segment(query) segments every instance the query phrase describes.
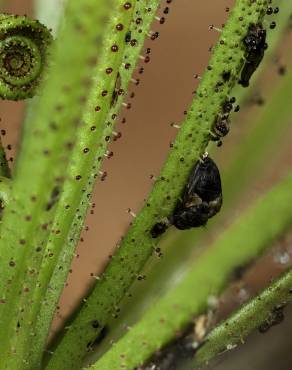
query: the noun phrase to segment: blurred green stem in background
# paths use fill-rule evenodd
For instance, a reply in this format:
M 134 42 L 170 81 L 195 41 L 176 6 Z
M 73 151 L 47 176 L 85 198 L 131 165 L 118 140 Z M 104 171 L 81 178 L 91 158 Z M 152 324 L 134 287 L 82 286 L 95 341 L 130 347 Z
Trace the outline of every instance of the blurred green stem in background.
M 245 304 L 229 318 L 223 322 L 210 332 L 204 340 L 202 346 L 195 355 L 193 360 L 189 364 L 185 364 L 180 368 L 185 370 L 190 369 L 194 370 L 202 366 L 212 359 L 216 356 L 227 350 L 235 348 L 239 344 L 244 343 L 245 338 L 253 331 L 257 329 L 261 332 L 265 332 L 272 326 L 280 323 L 284 318 L 283 307 L 292 301 L 292 270 L 288 270 L 282 277 L 271 284 L 261 293 L 256 297 Z

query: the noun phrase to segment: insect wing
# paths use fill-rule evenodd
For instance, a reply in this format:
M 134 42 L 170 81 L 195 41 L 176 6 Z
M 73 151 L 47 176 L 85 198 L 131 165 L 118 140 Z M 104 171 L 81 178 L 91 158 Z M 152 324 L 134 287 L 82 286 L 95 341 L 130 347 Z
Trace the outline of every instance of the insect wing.
M 200 197 L 204 201 L 208 202 L 213 200 L 222 195 L 222 190 L 220 174 L 217 166 L 211 158 L 207 157 L 203 162 L 197 162 L 194 168 L 191 173 L 184 197 L 184 200 L 192 198 L 196 195 Z

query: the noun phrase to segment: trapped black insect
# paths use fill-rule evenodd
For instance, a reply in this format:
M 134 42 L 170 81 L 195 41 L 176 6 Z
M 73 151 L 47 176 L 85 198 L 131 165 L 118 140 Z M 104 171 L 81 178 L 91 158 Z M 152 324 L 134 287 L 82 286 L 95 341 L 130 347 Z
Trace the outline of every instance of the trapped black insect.
M 209 157 L 205 157 L 204 159 L 198 160 L 192 170 L 185 188 L 182 197 L 178 202 L 172 216 L 166 221 L 159 222 L 154 225 L 150 232 L 153 238 L 155 238 L 165 232 L 168 227 L 172 224 L 178 229 L 182 230 L 197 227 L 203 226 L 207 223 L 208 219 L 214 216 L 221 209 L 222 201 L 222 189 L 219 169 L 213 160 Z
M 207 157 L 202 160 L 197 161 L 191 173 L 183 195 L 182 200 L 178 203 L 173 215 L 173 225 L 177 228 L 182 230 L 205 225 L 209 218 L 213 217 L 221 209 L 222 201 L 222 190 L 220 174 L 218 167 L 210 157 Z
M 216 141 L 218 146 L 222 146 L 222 142 L 221 139 L 226 136 L 229 132 L 230 128 L 230 122 L 229 115 L 233 108 L 233 104 L 235 103 L 235 98 L 231 98 L 230 101 L 228 98 L 222 105 L 221 110 L 219 114 L 217 115 L 213 124 L 210 136 L 211 141 Z
M 250 24 L 248 34 L 244 37 L 243 41 L 246 52 L 245 55 L 245 63 L 241 72 L 241 77 L 239 83 L 244 87 L 249 87 L 249 81 L 252 75 L 258 67 L 264 56 L 264 53 L 267 47 L 266 38 L 266 31 L 263 27 L 259 22 L 258 24 Z

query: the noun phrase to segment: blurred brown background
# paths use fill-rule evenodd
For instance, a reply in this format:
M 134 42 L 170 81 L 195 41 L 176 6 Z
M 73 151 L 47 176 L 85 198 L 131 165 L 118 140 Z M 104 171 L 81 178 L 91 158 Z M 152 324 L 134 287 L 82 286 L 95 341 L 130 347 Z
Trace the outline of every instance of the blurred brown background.
M 119 123 L 117 130 L 122 132 L 122 138 L 112 144 L 113 158 L 104 162 L 103 167 L 109 174 L 105 182 L 98 182 L 93 202 L 97 203 L 93 213 L 89 214 L 86 223 L 88 230 L 83 232 L 71 273 L 60 303 L 61 308 L 55 322 L 55 328 L 60 321 L 69 314 L 92 281 L 91 273 L 98 274 L 107 262 L 108 258 L 119 239 L 123 235 L 131 220 L 131 216 L 126 212 L 129 207 L 135 212 L 139 210 L 152 185 L 150 175 L 157 174 L 167 154 L 170 142 L 175 136 L 176 130 L 169 125 L 173 122 L 179 122 L 192 99 L 192 92 L 199 82 L 192 75 L 202 73 L 210 56 L 209 48 L 216 42 L 219 34 L 208 29 L 209 24 L 221 25 L 227 17 L 226 8 L 232 6 L 234 0 L 207 0 L 203 1 L 185 0 L 173 0 L 165 24 L 161 25 L 156 21 L 151 29 L 160 33 L 158 40 L 146 42 L 151 49 L 151 61 L 147 64 L 139 86 L 132 85 L 129 91 L 135 93 L 134 99 L 130 97 L 132 108 L 121 113 L 120 118 L 126 117 L 126 124 Z M 15 157 L 17 146 L 19 129 L 24 112 L 25 104 L 21 102 L 1 102 L 1 128 L 6 129 L 7 133 L 3 139 L 5 145 L 12 144 L 11 157 Z M 258 183 L 257 190 L 261 191 L 271 179 L 278 178 L 292 164 L 291 155 L 287 155 L 290 148 L 291 134 L 283 144 L 282 152 L 276 153 L 270 164 L 282 157 L 282 165 L 267 175 L 264 181 Z M 6 11 L 21 14 L 33 15 L 33 5 L 31 0 L 8 0 L 5 5 Z M 251 362 L 243 363 L 251 369 L 260 369 L 254 357 L 255 347 L 251 346 L 248 352 Z M 239 128 L 233 127 L 227 141 L 236 143 L 239 139 Z M 266 369 L 289 369 L 283 365 L 271 367 L 264 365 Z M 221 148 L 219 155 L 219 162 L 223 160 L 224 152 Z M 228 156 L 228 145 L 226 144 L 225 156 Z M 268 345 L 270 349 L 274 347 L 273 343 Z

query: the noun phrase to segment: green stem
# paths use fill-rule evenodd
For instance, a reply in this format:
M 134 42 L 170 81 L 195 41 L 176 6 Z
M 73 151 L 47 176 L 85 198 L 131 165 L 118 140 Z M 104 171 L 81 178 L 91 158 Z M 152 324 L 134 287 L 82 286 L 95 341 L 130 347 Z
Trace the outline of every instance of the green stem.
M 244 193 L 247 187 L 253 184 L 256 179 L 266 170 L 266 159 L 270 154 L 272 148 L 277 146 L 285 136 L 290 125 L 291 108 L 290 97 L 292 87 L 291 58 L 286 74 L 273 83 L 273 90 L 267 94 L 267 103 L 261 109 L 252 116 L 248 115 L 249 123 L 251 130 L 241 138 L 241 144 L 233 149 L 231 161 L 221 171 L 224 199 L 222 211 L 217 217 L 209 221 L 207 230 L 203 229 L 191 229 L 182 233 L 170 231 L 159 246 L 162 251 L 168 251 L 161 261 L 154 260 L 151 266 L 148 266 L 147 279 L 142 292 L 136 284 L 137 288 L 134 292 L 135 308 L 137 303 L 144 307 L 146 300 L 150 305 L 152 300 L 171 285 L 171 277 L 176 275 L 176 271 L 184 266 L 190 259 L 190 255 L 195 245 L 200 245 L 224 218 L 230 214 L 231 207 L 235 204 L 239 195 Z M 277 24 L 282 31 L 287 28 L 289 9 L 292 13 L 292 7 L 291 3 L 282 4 L 280 12 L 286 11 L 285 19 L 280 22 L 277 18 Z M 131 316 L 133 316 L 133 302 L 127 302 L 132 309 Z M 231 93 L 238 97 L 237 88 Z M 231 122 L 236 125 L 241 122 Z M 164 276 L 169 276 L 166 281 Z M 251 85 L 247 90 L 250 92 Z
M 176 337 L 177 333 L 184 329 L 191 322 L 193 317 L 203 312 L 208 306 L 208 296 L 213 295 L 218 295 L 226 285 L 235 268 L 245 264 L 260 254 L 291 225 L 292 217 L 292 210 L 291 206 L 292 196 L 291 188 L 292 184 L 292 175 L 290 174 L 268 193 L 258 201 L 256 205 L 247 210 L 232 226 L 220 235 L 216 242 L 199 257 L 178 285 L 154 304 L 136 325 L 132 326 L 130 330 L 113 346 L 108 351 L 90 370 L 109 370 L 122 368 L 126 370 L 130 370 L 144 363 L 149 357 Z M 269 221 L 273 218 L 273 224 Z M 277 218 L 272 216 L 277 214 Z
M 215 49 L 208 68 L 205 72 L 193 103 L 189 110 L 168 158 L 157 181 L 146 203 L 121 243 L 114 257 L 88 299 L 68 330 L 54 354 L 47 368 L 51 370 L 57 368 L 62 365 L 65 370 L 64 361 L 69 357 L 75 359 L 75 352 L 81 350 L 86 351 L 88 343 L 93 341 L 112 315 L 118 308 L 119 303 L 134 280 L 140 278 L 139 273 L 151 255 L 156 245 L 157 241 L 151 238 L 150 231 L 153 225 L 171 214 L 184 187 L 191 169 L 198 158 L 204 153 L 210 138 L 210 131 L 218 113 L 238 79 L 238 75 L 244 62 L 244 50 L 242 39 L 247 34 L 250 23 L 257 23 L 263 20 L 267 5 L 267 1 L 258 0 L 251 4 L 249 0 L 238 0 L 222 33 L 220 40 Z M 226 82 L 223 78 L 224 72 L 230 72 L 230 79 Z M 70 365 L 74 366 L 74 359 Z M 93 322 L 98 324 L 93 326 Z
M 124 93 L 127 89 L 133 73 L 139 59 L 144 42 L 149 32 L 150 27 L 159 5 L 159 0 L 149 0 L 146 8 L 144 2 L 132 2 L 133 11 L 124 13 L 124 8 L 119 9 L 124 3 L 119 6 L 117 14 L 113 16 L 113 20 L 106 34 L 105 53 L 101 60 L 96 73 L 96 80 L 101 81 L 106 71 L 111 67 L 111 72 L 107 77 L 107 81 L 97 89 L 92 90 L 83 118 L 84 124 L 79 134 L 82 139 L 80 146 L 76 146 L 76 153 L 72 155 L 73 158 L 69 176 L 75 180 L 77 172 L 81 176 L 79 189 L 72 189 L 71 183 L 65 184 L 63 196 L 61 197 L 56 215 L 55 223 L 63 232 L 59 235 L 51 235 L 48 247 L 51 251 L 53 245 L 55 258 L 52 264 L 52 259 L 42 266 L 43 273 L 40 275 L 41 287 L 45 279 L 48 283 L 47 276 L 53 276 L 49 286 L 54 288 L 49 290 L 48 289 L 45 302 L 50 302 L 43 305 L 38 322 L 39 327 L 47 328 L 53 313 L 54 304 L 58 298 L 65 280 L 79 235 L 83 225 L 86 212 L 90 203 L 90 196 L 101 164 L 101 160 L 106 151 L 107 143 L 112 136 L 116 116 L 122 104 Z M 66 350 L 66 361 L 62 360 L 62 366 L 77 367 L 85 353 L 83 346 L 80 354 L 80 347 L 78 343 L 74 343 L 70 350 L 70 356 Z M 99 145 L 90 135 L 91 127 L 94 122 L 94 127 L 101 132 Z M 119 51 L 116 55 L 116 59 L 112 58 L 111 47 L 114 44 L 118 45 Z M 119 92 L 111 107 L 109 103 L 112 99 L 112 92 L 118 86 Z M 125 36 L 130 30 L 132 42 L 125 42 Z M 65 212 L 68 217 L 64 218 L 64 207 L 69 203 L 71 208 Z M 86 156 L 79 157 L 84 148 L 88 149 Z M 102 91 L 108 91 L 108 98 L 102 97 Z M 35 300 L 41 299 L 42 294 L 40 290 Z M 116 87 L 113 84 L 118 73 L 119 75 Z M 123 32 L 115 26 L 123 24 Z M 60 254 L 59 262 L 57 258 Z
M 157 299 L 177 282 L 178 271 L 185 270 L 192 260 L 193 250 L 201 245 L 205 244 L 216 226 L 223 222 L 229 214 L 232 206 L 240 194 L 244 193 L 248 184 L 251 185 L 266 169 L 266 159 L 270 152 L 271 148 L 278 146 L 286 133 L 289 125 L 291 112 L 289 99 L 292 88 L 291 72 L 289 67 L 292 63 L 291 57 L 287 67 L 287 73 L 273 82 L 273 89 L 267 94 L 267 104 L 260 108 L 258 113 L 248 115 L 249 125 L 252 129 L 247 135 L 242 135 L 241 144 L 233 148 L 231 162 L 221 169 L 221 173 L 223 189 L 223 210 L 213 219 L 209 220 L 207 228 L 192 229 L 181 232 L 170 230 L 160 242 L 159 247 L 163 254 L 163 258 L 152 259 L 143 272 L 147 277 L 142 290 L 139 282 L 134 283 L 131 292 L 132 298 L 124 300 L 119 319 L 113 318 L 109 324 L 110 332 L 106 339 L 98 348 L 98 354 L 103 352 L 111 339 L 115 339 L 123 329 L 123 322 L 132 323 Z M 281 11 L 277 15 L 277 28 L 268 34 L 268 54 L 263 61 L 264 67 L 272 68 L 272 58 L 275 54 L 279 40 L 287 26 L 292 12 L 292 4 L 281 0 L 277 0 L 274 5 L 279 5 Z M 246 93 L 253 93 L 252 89 L 255 87 L 256 76 L 253 76 L 249 88 L 235 87 L 232 93 L 240 104 Z M 231 130 L 241 123 L 233 113 Z M 267 67 L 267 56 L 269 62 Z M 96 352 L 92 356 L 96 356 Z
M 68 235 L 65 233 L 57 238 L 53 233 L 50 237 L 51 242 L 49 246 L 50 250 L 54 245 L 54 253 L 55 261 L 44 261 L 39 279 L 40 286 L 44 287 L 48 282 L 48 276 L 52 276 L 49 283 L 50 289 L 47 290 L 38 318 L 37 328 L 40 345 L 45 342 L 46 338 L 44 334 L 48 331 L 54 312 L 55 307 L 57 303 L 69 270 L 75 247 L 78 241 L 88 207 L 90 203 L 87 194 L 91 194 L 95 182 L 95 178 L 101 164 L 100 159 L 104 153 L 106 147 L 103 140 L 99 149 L 94 151 L 95 157 L 95 167 L 90 179 L 85 185 L 85 190 L 81 195 L 81 199 L 72 193 L 70 196 L 71 202 L 80 202 L 76 206 L 79 210 L 78 214 L 71 212 L 72 219 L 71 224 L 62 217 L 62 207 L 58 218 L 58 211 L 55 222 L 62 226 L 62 230 L 68 230 Z M 159 0 L 150 0 L 146 8 L 144 3 L 139 1 L 134 5 L 133 16 L 127 23 L 125 19 L 123 21 L 125 32 L 131 31 L 131 38 L 135 41 L 134 48 L 130 43 L 124 44 L 125 33 L 122 34 L 122 43 L 120 50 L 123 54 L 121 59 L 124 63 L 120 65 L 117 64 L 121 82 L 120 91 L 127 91 L 127 89 L 140 56 L 142 52 L 144 41 L 148 34 L 159 4 Z M 119 111 L 124 99 L 124 94 L 120 94 L 117 98 L 116 102 L 107 115 L 104 137 L 111 137 L 115 119 Z M 72 363 L 76 364 L 75 356 L 81 359 L 84 356 L 78 352 L 79 345 L 76 342 L 76 350 L 71 347 L 72 355 L 71 359 Z M 92 108 L 89 104 L 84 115 L 90 126 L 92 123 L 89 119 Z M 39 290 L 38 295 L 34 300 L 39 300 L 44 294 Z M 92 97 L 97 94 L 96 89 L 93 90 Z M 68 199 L 64 198 L 63 203 L 68 204 Z
M 2 303 L 0 307 L 0 343 L 1 347 L 0 368 L 9 370 L 29 367 L 31 359 L 25 359 L 33 346 L 32 339 L 33 324 L 27 316 L 32 308 L 32 299 L 39 272 L 39 266 L 44 254 L 48 234 L 53 221 L 55 206 L 47 207 L 51 202 L 51 196 L 57 187 L 61 189 L 65 171 L 75 139 L 75 134 L 90 82 L 89 77 L 95 64 L 96 54 L 101 42 L 98 37 L 102 32 L 110 4 L 109 0 L 99 0 L 93 5 L 91 0 L 71 0 L 68 4 L 64 21 L 58 38 L 51 49 L 51 57 L 54 62 L 50 67 L 49 76 L 42 82 L 41 95 L 34 103 L 34 109 L 28 117 L 14 176 L 11 201 L 6 208 L 1 226 L 0 252 L 1 258 L 0 281 L 0 298 Z M 18 352 L 12 356 L 8 354 L 16 347 Z
M 246 337 L 254 330 L 262 328 L 267 330 L 270 325 L 277 324 L 277 313 L 281 315 L 278 320 L 282 318 L 281 308 L 288 303 L 292 303 L 292 269 L 284 274 L 281 278 L 274 282 L 261 293 L 242 307 L 228 319 L 211 331 L 205 339 L 202 346 L 195 355 L 193 361 L 183 369 L 195 369 L 199 368 L 218 355 L 227 350 L 234 348 L 239 344 L 243 343 Z

